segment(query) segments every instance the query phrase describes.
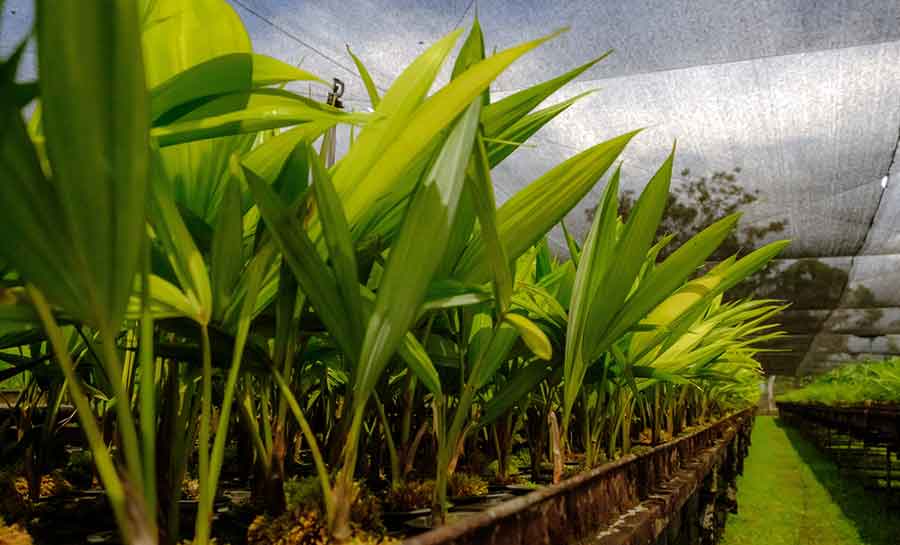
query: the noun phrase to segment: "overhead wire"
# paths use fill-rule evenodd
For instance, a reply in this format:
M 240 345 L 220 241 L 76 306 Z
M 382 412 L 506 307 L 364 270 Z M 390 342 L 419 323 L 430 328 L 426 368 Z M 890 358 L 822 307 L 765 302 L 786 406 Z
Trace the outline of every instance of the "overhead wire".
M 312 51 L 329 62 L 339 67 L 361 81 L 362 79 L 355 69 L 345 64 L 341 61 L 331 56 L 280 25 L 273 20 L 249 6 L 242 0 L 230 0 L 235 4 L 264 22 L 274 29 L 293 41 Z M 384 93 L 386 89 L 376 84 L 376 88 Z

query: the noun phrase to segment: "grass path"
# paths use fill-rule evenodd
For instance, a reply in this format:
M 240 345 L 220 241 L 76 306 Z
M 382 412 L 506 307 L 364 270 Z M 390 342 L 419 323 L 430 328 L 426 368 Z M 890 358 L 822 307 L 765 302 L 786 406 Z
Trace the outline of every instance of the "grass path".
M 728 518 L 723 545 L 900 545 L 900 501 L 879 492 L 864 490 L 859 483 L 839 473 L 835 465 L 795 431 L 772 417 L 757 417 L 754 427 L 750 454 L 745 463 L 744 475 L 738 478 L 738 499 L 739 513 Z

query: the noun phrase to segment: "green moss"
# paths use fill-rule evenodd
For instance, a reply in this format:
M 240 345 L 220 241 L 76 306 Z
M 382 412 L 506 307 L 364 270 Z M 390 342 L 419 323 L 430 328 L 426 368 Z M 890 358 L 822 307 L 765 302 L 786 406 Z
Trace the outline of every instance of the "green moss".
M 322 494 L 320 482 L 317 477 L 306 477 L 304 478 L 292 477 L 285 481 L 283 486 L 285 495 L 286 505 L 288 509 L 317 507 L 321 501 Z
M 321 484 L 316 476 L 303 478 L 292 477 L 284 482 L 284 489 L 287 511 L 307 514 L 311 512 L 323 511 Z M 363 485 L 356 482 L 353 491 L 354 497 L 351 508 L 351 520 L 368 531 L 383 532 L 382 511 L 382 501 Z
M 481 496 L 488 493 L 488 484 L 483 478 L 477 475 L 459 472 L 456 472 L 450 477 L 448 486 L 451 496 L 456 497 Z
M 0 517 L 0 544 L 5 545 L 32 545 L 33 542 L 31 537 L 23 527 L 17 524 L 7 525 L 4 520 Z
M 403 483 L 398 487 L 389 491 L 385 497 L 384 502 L 385 509 L 388 511 L 408 511 L 430 507 L 434 490 L 434 480 L 426 480 L 424 481 L 407 481 Z
M 299 509 L 290 510 L 275 518 L 263 515 L 256 517 L 248 529 L 246 542 L 250 545 L 325 545 L 330 542 L 325 520 L 320 511 Z M 347 543 L 355 545 L 390 545 L 399 543 L 395 538 L 389 537 L 380 532 L 372 532 L 353 524 L 351 528 L 351 535 Z
M 94 471 L 93 456 L 89 450 L 80 450 L 72 453 L 69 458 L 64 469 L 64 474 L 66 478 L 75 485 L 84 488 L 89 488 L 93 482 L 93 475 Z

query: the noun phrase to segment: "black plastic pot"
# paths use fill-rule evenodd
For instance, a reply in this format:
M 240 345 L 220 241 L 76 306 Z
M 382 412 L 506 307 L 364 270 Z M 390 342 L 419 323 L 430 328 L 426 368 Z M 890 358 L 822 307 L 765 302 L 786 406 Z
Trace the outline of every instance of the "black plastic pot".
M 382 513 L 382 519 L 385 526 L 388 530 L 399 530 L 404 528 L 408 522 L 419 517 L 426 516 L 430 516 L 431 509 L 425 508 L 406 511 L 387 511 Z

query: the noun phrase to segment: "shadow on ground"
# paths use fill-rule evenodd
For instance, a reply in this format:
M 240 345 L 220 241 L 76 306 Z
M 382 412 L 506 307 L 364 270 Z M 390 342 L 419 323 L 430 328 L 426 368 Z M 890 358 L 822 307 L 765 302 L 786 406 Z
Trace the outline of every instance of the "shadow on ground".
M 892 493 L 885 490 L 865 489 L 860 482 L 851 475 L 841 472 L 834 463 L 820 452 L 815 445 L 805 438 L 800 431 L 783 423 L 780 419 L 776 419 L 776 424 L 784 430 L 793 447 L 814 474 L 817 480 L 829 493 L 847 519 L 855 525 L 865 545 L 900 545 L 900 495 L 896 491 Z

